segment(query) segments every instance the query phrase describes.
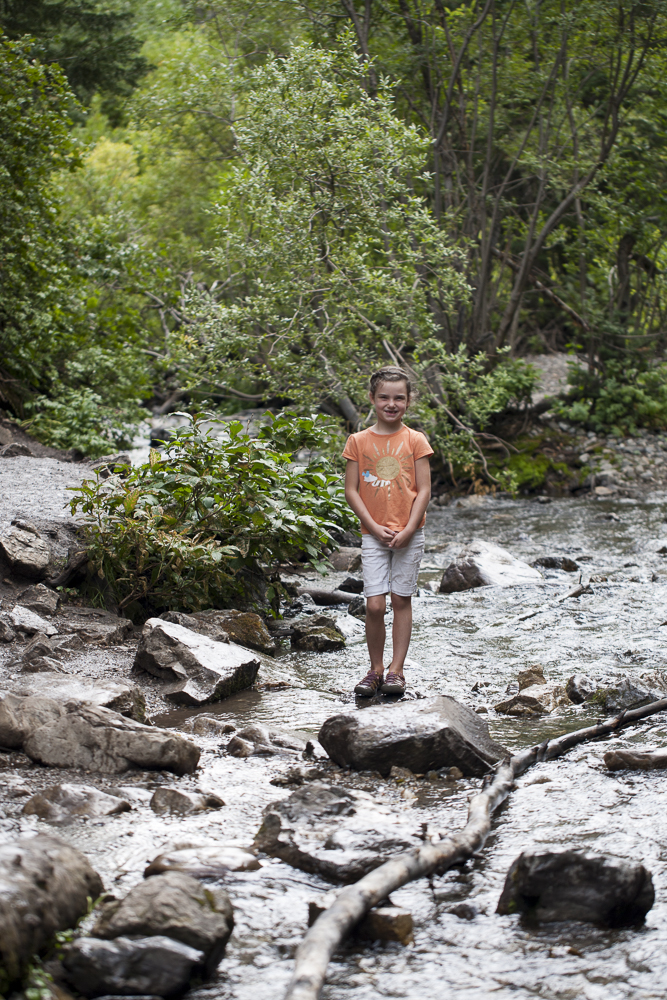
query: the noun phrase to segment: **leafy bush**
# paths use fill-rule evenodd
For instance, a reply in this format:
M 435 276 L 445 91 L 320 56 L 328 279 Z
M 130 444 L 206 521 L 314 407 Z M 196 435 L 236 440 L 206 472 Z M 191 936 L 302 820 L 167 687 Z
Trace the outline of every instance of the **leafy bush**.
M 261 429 L 257 438 L 251 438 L 240 421 L 230 421 L 219 439 L 204 429 L 202 416 L 194 417 L 166 447 L 164 456 L 152 449 L 149 462 L 106 479 L 87 480 L 77 491 L 71 503 L 73 513 L 80 509 L 85 516 L 92 563 L 122 610 L 135 619 L 166 609 L 195 610 L 277 600 L 277 588 L 272 581 L 277 563 L 301 559 L 320 570 L 325 566 L 324 546 L 334 546 L 331 531 L 354 525 L 339 478 L 312 451 L 327 446 L 326 420 L 282 413 Z M 308 466 L 294 465 L 293 453 L 303 447 L 312 450 Z
M 556 411 L 558 415 L 576 423 L 581 423 L 596 431 L 634 434 L 639 427 L 667 428 L 667 363 L 649 368 L 635 367 L 625 368 L 621 362 L 609 361 L 603 373 L 593 373 L 575 364 L 570 365 L 568 381 L 572 389 L 569 395 L 569 401 L 558 406 Z

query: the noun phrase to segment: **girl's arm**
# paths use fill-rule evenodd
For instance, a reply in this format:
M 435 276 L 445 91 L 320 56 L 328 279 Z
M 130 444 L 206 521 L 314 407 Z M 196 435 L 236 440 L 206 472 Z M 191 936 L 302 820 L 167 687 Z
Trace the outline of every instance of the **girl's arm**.
M 363 527 L 381 542 L 390 543 L 396 534 L 393 530 L 377 524 L 372 518 L 359 493 L 359 465 L 357 461 L 347 460 L 345 480 L 345 497 L 348 504 L 359 518 Z
M 431 479 L 429 457 L 423 457 L 415 461 L 415 474 L 417 493 L 407 525 L 403 530 L 397 533 L 389 544 L 389 548 L 401 548 L 407 545 L 417 530 L 423 518 L 431 496 Z

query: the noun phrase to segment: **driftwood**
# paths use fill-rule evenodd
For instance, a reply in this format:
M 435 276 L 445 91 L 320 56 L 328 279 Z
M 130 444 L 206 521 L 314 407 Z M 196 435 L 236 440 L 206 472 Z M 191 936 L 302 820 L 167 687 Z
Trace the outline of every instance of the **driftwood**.
M 298 587 L 298 595 L 309 594 L 317 605 L 324 606 L 342 604 L 349 604 L 357 595 L 350 593 L 337 590 L 329 591 L 320 588 L 308 587 Z
M 451 867 L 467 860 L 482 848 L 490 831 L 492 814 L 507 797 L 512 789 L 514 779 L 538 762 L 555 759 L 581 743 L 612 734 L 620 729 L 667 709 L 667 698 L 635 710 L 625 711 L 618 716 L 594 726 L 575 731 L 526 750 L 499 764 L 494 774 L 485 777 L 481 792 L 471 798 L 466 826 L 457 834 L 426 844 L 422 847 L 396 856 L 341 892 L 334 903 L 322 914 L 308 931 L 297 951 L 294 972 L 284 1000 L 316 1000 L 323 985 L 328 964 L 336 949 L 369 909 L 408 882 L 435 873 L 442 874 Z
M 607 768 L 613 771 L 625 769 L 640 770 L 667 769 L 667 750 L 661 750 L 653 752 L 636 752 L 620 750 L 612 750 L 604 754 L 604 762 Z

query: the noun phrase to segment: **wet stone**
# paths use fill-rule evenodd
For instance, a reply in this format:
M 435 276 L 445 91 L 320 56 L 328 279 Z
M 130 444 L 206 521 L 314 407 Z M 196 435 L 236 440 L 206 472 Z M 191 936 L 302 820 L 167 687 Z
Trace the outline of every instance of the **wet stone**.
M 131 805 L 127 800 L 108 794 L 90 786 L 63 783 L 52 786 L 32 796 L 25 804 L 22 810 L 24 815 L 33 815 L 50 823 L 63 824 L 84 816 L 90 818 L 115 815 L 131 810 Z
M 667 693 L 667 684 L 664 678 L 654 677 L 647 680 L 625 675 L 620 677 L 615 683 L 607 685 L 599 685 L 595 693 L 586 700 L 607 712 L 615 712 L 636 707 L 646 703 L 664 698 Z
M 192 615 L 186 613 L 175 611 L 163 612 L 159 617 L 164 620 L 181 626 L 195 632 L 206 636 L 215 641 L 227 643 L 230 641 L 229 633 L 225 630 L 215 624 L 202 622 Z
M 145 722 L 145 699 L 140 687 L 123 681 L 101 680 L 69 674 L 57 674 L 45 672 L 31 677 L 29 681 L 20 680 L 12 684 L 13 692 L 19 695 L 44 695 L 61 704 L 82 704 L 87 702 L 97 706 L 107 708 L 141 722 Z M 60 647 L 56 646 L 56 655 Z
M 172 997 L 183 993 L 195 976 L 200 977 L 203 972 L 204 956 L 201 952 L 168 937 L 155 935 L 150 937 L 118 938 L 114 940 L 100 940 L 87 937 L 79 938 L 65 949 L 63 963 L 69 981 L 79 994 L 91 998 L 116 994 L 122 996 L 153 995 L 161 997 Z
M 559 707 L 569 704 L 570 700 L 564 687 L 551 683 L 547 683 L 542 679 L 539 683 L 533 684 L 521 690 L 507 699 L 495 705 L 495 710 L 502 714 L 519 717 L 531 717 L 549 714 Z
M 10 619 L 15 630 L 23 632 L 30 636 L 39 633 L 49 636 L 57 635 L 58 630 L 54 625 L 34 612 L 18 604 L 9 612 Z
M 258 756 L 269 756 L 279 754 L 285 754 L 289 755 L 302 754 L 306 748 L 306 743 L 302 741 L 276 730 L 271 730 L 261 725 L 255 724 L 240 730 L 234 735 L 227 745 L 226 750 L 230 755 L 239 757 Z
M 366 605 L 364 597 L 361 595 L 356 595 L 348 606 L 348 614 L 362 620 L 364 620 L 366 616 Z
M 500 914 L 519 913 L 535 921 L 580 920 L 611 927 L 629 926 L 641 923 L 653 905 L 655 896 L 651 873 L 641 864 L 635 865 L 602 855 L 566 850 L 567 851 L 538 853 L 524 852 L 515 860 L 509 869 L 497 909 Z
M 35 613 L 42 616 L 47 615 L 52 615 L 57 611 L 60 600 L 58 593 L 40 582 L 22 592 L 19 596 L 19 601 L 22 606 Z
M 360 770 L 375 770 L 386 776 L 393 766 L 408 767 L 416 773 L 456 766 L 467 776 L 482 776 L 496 763 L 508 755 L 508 751 L 490 738 L 487 725 L 478 715 L 448 696 L 438 696 L 434 698 L 384 707 L 370 708 L 351 714 L 342 714 L 326 719 L 317 737 L 330 758 L 340 765 Z
M 593 679 L 586 675 L 582 674 L 575 674 L 568 679 L 566 683 L 566 692 L 571 701 L 576 704 L 581 704 L 589 698 L 594 695 L 598 687 L 597 683 Z
M 556 569 L 563 570 L 570 573 L 578 571 L 580 567 L 575 561 L 566 556 L 544 556 L 539 558 L 532 563 L 532 567 L 537 567 L 545 569 Z
M 354 594 L 362 594 L 364 585 L 362 579 L 357 577 L 349 576 L 340 584 L 339 584 L 337 589 Z
M 246 648 L 254 649 L 267 655 L 275 656 L 276 648 L 275 639 L 269 632 L 264 622 L 260 616 L 252 612 L 245 612 L 233 610 L 209 610 L 193 613 L 192 617 L 204 626 L 218 628 L 226 631 L 233 642 Z
M 295 621 L 292 626 L 292 646 L 297 649 L 314 652 L 336 651 L 345 648 L 345 638 L 342 631 L 338 627 L 334 619 L 324 615 L 318 615 L 303 621 Z
M 338 572 L 346 572 L 351 573 L 356 571 L 361 566 L 362 552 L 361 547 L 341 546 L 337 551 L 333 552 L 329 558 L 334 569 Z
M 508 587 L 527 584 L 533 584 L 542 579 L 541 574 L 522 560 L 517 559 L 499 545 L 475 538 L 444 571 L 438 592 L 447 594 L 486 586 L 495 586 Z
M 193 792 L 176 788 L 160 787 L 155 792 L 150 801 L 151 809 L 159 815 L 170 813 L 181 815 L 186 815 L 210 809 L 217 809 L 225 805 L 222 799 L 215 795 L 198 792 Z
M 179 871 L 196 878 L 224 877 L 227 872 L 250 871 L 258 870 L 261 866 L 255 855 L 250 851 L 233 845 L 217 844 L 209 844 L 165 851 L 156 857 L 144 871 L 144 878 L 170 871 Z

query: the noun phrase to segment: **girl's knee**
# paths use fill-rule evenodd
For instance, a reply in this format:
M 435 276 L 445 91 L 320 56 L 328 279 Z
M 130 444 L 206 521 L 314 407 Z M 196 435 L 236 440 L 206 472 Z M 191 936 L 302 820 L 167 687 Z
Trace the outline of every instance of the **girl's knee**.
M 366 598 L 366 611 L 367 615 L 375 616 L 378 615 L 384 615 L 386 608 L 386 600 L 385 595 L 377 595 Z

